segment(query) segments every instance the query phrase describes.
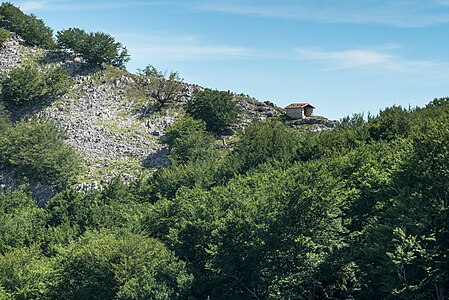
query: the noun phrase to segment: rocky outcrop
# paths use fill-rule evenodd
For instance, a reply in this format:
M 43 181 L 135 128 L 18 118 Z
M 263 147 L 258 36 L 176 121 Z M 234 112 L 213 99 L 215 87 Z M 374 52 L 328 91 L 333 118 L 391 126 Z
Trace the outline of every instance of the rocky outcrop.
M 297 127 L 301 127 L 304 125 L 310 125 L 307 129 L 308 132 L 320 132 L 330 130 L 334 128 L 334 127 L 338 125 L 338 122 L 333 120 L 329 120 L 324 118 L 308 117 L 309 118 L 300 119 L 292 123 L 292 126 Z
M 43 55 L 46 51 L 39 48 L 33 47 L 23 46 L 23 40 L 18 37 L 14 34 L 12 34 L 11 38 L 0 45 L 0 75 L 15 67 L 19 66 L 26 58 L 36 58 Z
M 266 101 L 262 102 L 258 101 L 255 99 L 247 97 L 241 97 L 237 96 L 241 110 L 242 115 L 244 116 L 243 119 L 247 121 L 250 121 L 255 118 L 265 119 L 268 118 L 281 115 L 283 114 L 283 110 L 270 101 Z

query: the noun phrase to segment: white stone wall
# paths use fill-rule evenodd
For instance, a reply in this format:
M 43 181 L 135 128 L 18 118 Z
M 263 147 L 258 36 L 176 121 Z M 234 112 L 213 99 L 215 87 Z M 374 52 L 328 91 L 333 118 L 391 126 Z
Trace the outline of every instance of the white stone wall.
M 286 109 L 286 115 L 291 118 L 296 119 L 302 119 L 304 115 L 303 114 L 303 109 L 301 108 L 297 108 L 293 109 Z
M 306 107 L 305 106 L 304 111 L 305 109 L 304 114 L 306 117 L 311 117 L 313 113 L 313 108 L 309 106 L 310 107 Z

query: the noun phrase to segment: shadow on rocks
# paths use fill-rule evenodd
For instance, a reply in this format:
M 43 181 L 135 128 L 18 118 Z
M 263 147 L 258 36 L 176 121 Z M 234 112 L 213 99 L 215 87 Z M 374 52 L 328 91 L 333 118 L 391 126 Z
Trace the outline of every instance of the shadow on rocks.
M 169 151 L 167 148 L 162 148 L 150 154 L 145 158 L 141 161 L 142 165 L 147 168 L 155 169 L 167 166 L 169 163 L 168 157 Z

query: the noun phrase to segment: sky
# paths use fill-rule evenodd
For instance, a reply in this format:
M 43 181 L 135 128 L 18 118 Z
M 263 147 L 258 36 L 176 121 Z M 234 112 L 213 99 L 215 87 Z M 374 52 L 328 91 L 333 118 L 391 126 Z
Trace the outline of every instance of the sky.
M 132 73 L 150 64 L 160 70 L 177 71 L 184 81 L 215 89 L 244 93 L 263 101 L 269 100 L 282 107 L 294 102 L 308 102 L 316 106 L 315 114 L 336 120 L 355 113 L 376 114 L 382 109 L 395 105 L 406 107 L 422 106 L 435 98 L 449 96 L 449 0 L 218 0 L 176 0 L 118 1 L 25 0 L 21 1 L 9 1 L 27 13 L 34 13 L 56 32 L 65 28 L 76 27 L 89 31 L 102 31 L 111 35 L 128 49 L 132 58 L 126 67 Z

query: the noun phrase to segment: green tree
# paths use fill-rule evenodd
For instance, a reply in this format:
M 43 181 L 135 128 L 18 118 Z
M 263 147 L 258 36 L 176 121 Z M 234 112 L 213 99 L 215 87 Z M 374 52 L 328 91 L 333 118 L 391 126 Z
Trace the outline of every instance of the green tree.
M 3 84 L 2 94 L 5 101 L 18 105 L 22 105 L 26 103 L 41 97 L 46 93 L 46 87 L 44 78 L 38 68 L 33 65 L 30 64 L 11 70 L 3 80 L 2 84 Z
M 126 48 L 120 43 L 115 41 L 113 37 L 108 34 L 101 32 L 90 32 L 88 33 L 81 29 L 77 28 L 70 28 L 57 32 L 57 42 L 60 49 L 73 51 L 76 55 L 81 55 L 87 62 L 99 65 L 106 63 L 121 68 L 125 68 L 125 64 L 130 59 Z
M 41 70 L 37 65 L 29 64 L 22 67 L 16 68 L 12 70 L 4 77 L 2 94 L 5 101 L 20 106 L 35 100 L 41 99 L 45 96 L 56 97 L 66 93 L 72 84 L 73 80 L 65 68 L 61 67 L 57 67 L 46 70 Z
M 24 14 L 20 9 L 8 2 L 5 2 L 0 5 L 0 25 L 8 30 L 16 33 L 31 45 L 38 46 L 51 49 L 55 47 L 55 44 L 53 38 L 53 33 L 52 29 L 45 25 L 45 24 L 42 20 L 38 19 L 33 14 L 29 15 Z
M 160 78 L 164 77 L 164 73 L 160 71 L 155 67 L 153 65 L 149 65 L 142 69 L 138 68 L 138 74 L 141 76 L 149 77 L 149 78 L 153 77 L 156 78 Z
M 45 78 L 44 78 L 47 89 L 48 94 L 54 97 L 65 94 L 70 88 L 74 81 L 66 69 L 62 67 L 57 67 L 49 70 L 44 74 Z
M 211 134 L 207 132 L 204 122 L 194 119 L 190 117 L 186 117 L 177 121 L 167 128 L 166 133 L 162 140 L 169 146 L 170 151 L 169 159 L 174 163 L 185 163 L 192 160 L 202 159 L 206 159 L 216 154 L 214 147 L 215 138 Z
M 33 119 L 32 121 L 22 121 L 18 123 L 13 127 L 5 131 L 0 137 L 0 164 L 4 167 L 11 167 L 19 174 L 26 177 L 54 185 L 59 187 L 64 186 L 72 182 L 77 174 L 81 171 L 81 162 L 77 152 L 63 141 L 64 135 L 61 129 L 53 122 L 46 120 Z
M 10 38 L 10 33 L 9 31 L 4 29 L 5 28 L 0 28 L 0 45 L 2 44 Z
M 67 251 L 62 254 L 60 259 L 62 268 L 61 279 L 58 286 L 55 290 L 55 297 L 66 299 L 183 299 L 190 288 L 192 277 L 185 271 L 185 263 L 179 260 L 156 239 L 148 238 L 135 234 L 128 233 L 116 235 L 103 231 L 98 232 L 89 232 L 76 243 L 71 245 Z
M 46 233 L 46 212 L 41 209 L 36 207 L 35 201 L 31 198 L 31 194 L 23 186 L 13 191 L 9 190 L 5 192 L 0 192 L 0 253 L 4 253 L 20 247 L 29 247 L 33 245 L 40 245 L 44 241 Z
M 387 108 L 380 112 L 378 117 L 373 119 L 368 122 L 369 130 L 370 135 L 372 139 L 377 140 L 382 139 L 387 140 L 391 140 L 396 138 L 405 136 L 409 133 L 410 129 L 410 118 L 409 116 L 410 112 L 404 109 L 400 106 L 392 106 L 394 107 Z
M 288 161 L 294 158 L 299 144 L 300 138 L 297 132 L 286 127 L 278 121 L 264 120 L 266 121 L 256 121 L 252 124 L 246 127 L 244 132 L 240 135 L 232 153 L 228 156 L 226 164 L 232 172 L 243 173 L 259 165 L 268 161 Z
M 156 100 L 158 104 L 158 109 L 162 109 L 166 104 L 177 101 L 181 96 L 181 92 L 183 88 L 183 79 L 180 77 L 178 72 L 172 71 L 167 75 L 167 71 L 164 73 L 158 70 L 152 65 L 148 65 L 144 70 L 139 69 L 139 75 L 147 77 L 150 81 L 150 85 L 149 96 Z
M 49 299 L 50 292 L 57 281 L 55 265 L 53 261 L 43 256 L 37 247 L 22 248 L 17 248 L 0 256 L 0 286 L 3 286 L 4 290 L 9 293 L 12 297 L 11 299 L 19 299 L 23 300 L 30 299 L 36 299 L 38 300 Z
M 1 136 L 2 132 L 11 127 L 10 113 L 9 112 L 1 102 L 0 104 L 0 134 Z
M 206 189 L 210 187 L 216 183 L 216 175 L 218 166 L 217 164 L 217 160 L 213 158 L 207 158 L 203 160 L 189 161 L 184 164 L 174 164 L 159 170 L 155 173 L 150 182 L 151 190 L 149 194 L 151 201 L 157 201 L 159 198 L 164 197 L 173 198 L 182 187 L 187 188 L 200 187 Z
M 238 121 L 239 111 L 237 102 L 231 94 L 227 92 L 208 89 L 195 95 L 192 100 L 187 103 L 187 111 L 193 118 L 203 120 L 206 124 L 207 130 L 216 134 L 222 134 L 228 129 L 229 125 L 236 123 Z
M 169 102 L 173 102 L 179 99 L 181 90 L 183 86 L 182 82 L 183 80 L 177 72 L 172 71 L 169 75 L 165 75 L 161 77 L 154 77 L 152 82 L 150 86 L 151 86 L 151 91 L 150 95 L 157 101 L 159 105 L 159 109 L 160 109 Z

